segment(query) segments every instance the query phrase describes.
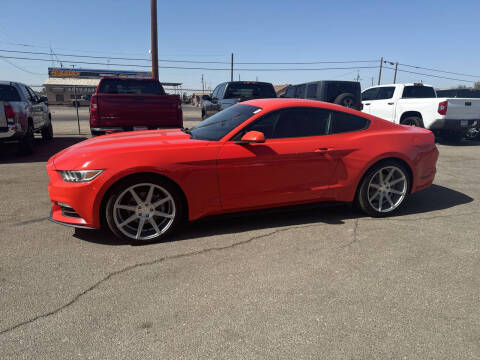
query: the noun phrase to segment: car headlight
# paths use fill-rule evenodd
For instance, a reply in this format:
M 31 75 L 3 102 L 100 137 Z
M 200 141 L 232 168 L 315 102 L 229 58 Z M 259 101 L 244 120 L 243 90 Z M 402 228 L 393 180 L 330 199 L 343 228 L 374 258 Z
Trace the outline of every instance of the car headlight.
M 64 181 L 69 182 L 88 182 L 92 180 L 102 173 L 105 170 L 80 170 L 76 171 L 70 170 L 59 170 L 59 173 Z

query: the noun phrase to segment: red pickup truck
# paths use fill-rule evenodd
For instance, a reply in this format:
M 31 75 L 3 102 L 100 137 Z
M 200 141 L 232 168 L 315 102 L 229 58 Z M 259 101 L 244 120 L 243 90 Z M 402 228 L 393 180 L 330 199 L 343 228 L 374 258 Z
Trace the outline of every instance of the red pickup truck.
M 90 99 L 90 127 L 92 135 L 100 135 L 114 132 L 163 128 L 183 128 L 183 116 L 180 97 L 176 95 L 166 95 L 161 83 L 157 80 L 151 79 L 104 77 L 100 81 L 95 93 Z

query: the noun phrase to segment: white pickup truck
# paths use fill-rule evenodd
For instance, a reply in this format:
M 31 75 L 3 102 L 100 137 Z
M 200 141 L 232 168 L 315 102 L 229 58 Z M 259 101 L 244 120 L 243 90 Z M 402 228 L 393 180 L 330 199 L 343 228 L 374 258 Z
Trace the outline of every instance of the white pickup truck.
M 460 141 L 470 129 L 480 127 L 480 99 L 466 98 L 437 98 L 433 87 L 419 83 L 412 84 L 398 84 L 382 85 L 368 88 L 362 92 L 363 111 L 373 115 L 395 123 L 423 127 L 429 129 L 437 135 L 453 141 Z

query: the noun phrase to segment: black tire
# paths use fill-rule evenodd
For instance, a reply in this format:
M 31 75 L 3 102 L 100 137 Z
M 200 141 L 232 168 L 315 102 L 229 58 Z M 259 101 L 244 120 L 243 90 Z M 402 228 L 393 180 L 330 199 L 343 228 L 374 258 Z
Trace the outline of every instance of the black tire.
M 359 100 L 354 94 L 350 93 L 345 93 L 341 94 L 335 98 L 334 103 L 348 108 L 358 109 L 360 104 Z
M 41 129 L 41 133 L 42 139 L 48 141 L 52 140 L 54 136 L 53 131 L 53 127 L 51 121 L 52 120 L 50 120 L 48 125 L 44 127 Z
M 424 128 L 423 120 L 420 117 L 416 116 L 408 116 L 403 119 L 402 119 L 400 123 L 403 125 L 413 126 L 420 127 Z
M 206 119 L 205 111 L 202 109 L 201 115 L 201 119 L 202 121 Z
M 108 194 L 104 215 L 108 227 L 115 236 L 133 243 L 147 243 L 158 242 L 163 240 L 175 231 L 184 219 L 185 206 L 182 200 L 182 197 L 177 187 L 168 181 L 153 175 L 142 175 L 144 174 L 130 177 L 114 186 Z M 155 188 L 151 201 L 144 206 L 150 187 L 152 184 Z M 152 204 L 156 201 L 168 198 L 168 194 L 171 199 L 153 209 Z M 138 203 L 127 189 L 133 188 L 139 198 L 142 204 Z M 165 217 L 152 214 L 153 211 L 160 212 L 165 215 L 173 213 L 173 217 L 169 219 Z M 118 205 L 137 208 L 135 210 L 119 209 L 115 207 Z M 143 218 L 144 224 L 140 232 L 140 238 L 136 237 L 137 231 Z M 137 216 L 132 220 L 123 226 L 119 225 L 132 216 Z M 158 225 L 156 231 L 152 225 L 150 219 Z M 157 230 L 162 230 L 161 234 Z
M 465 133 L 465 137 L 467 140 L 476 141 L 480 141 L 480 129 L 478 128 L 471 128 Z
M 34 132 L 33 127 L 30 123 L 26 132 L 19 142 L 19 153 L 22 155 L 29 155 L 33 153 L 34 151 Z
M 403 164 L 394 160 L 386 160 L 378 163 L 371 167 L 366 173 L 359 185 L 356 197 L 355 202 L 362 211 L 372 217 L 382 217 L 394 215 L 396 213 L 403 207 L 408 194 L 410 191 L 411 183 L 409 173 Z M 385 192 L 382 192 L 381 197 L 379 196 L 378 204 L 380 204 L 380 199 L 383 199 L 382 204 L 386 203 L 389 205 L 384 194 L 386 191 L 391 202 L 395 202 L 395 206 L 392 210 L 384 209 L 383 212 L 378 210 L 373 204 L 375 200 L 375 189 L 371 187 L 375 179 L 379 179 L 378 173 L 381 169 L 384 175 L 388 175 L 388 173 L 393 167 L 399 171 L 394 173 L 398 175 L 402 174 L 405 180 L 405 183 L 397 183 L 393 185 L 385 186 Z M 403 196 L 396 194 L 390 193 L 390 191 L 400 191 L 404 193 Z M 382 205 L 378 207 L 382 210 Z M 385 176 L 383 180 L 387 180 Z

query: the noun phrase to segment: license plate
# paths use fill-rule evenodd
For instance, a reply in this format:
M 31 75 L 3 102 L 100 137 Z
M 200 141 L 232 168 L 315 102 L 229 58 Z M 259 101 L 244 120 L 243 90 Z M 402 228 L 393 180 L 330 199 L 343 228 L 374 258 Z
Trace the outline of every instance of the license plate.
M 133 129 L 134 131 L 147 130 L 148 128 L 144 126 L 134 126 Z
M 466 120 L 461 120 L 460 125 L 462 127 L 467 127 L 468 125 L 468 121 Z

